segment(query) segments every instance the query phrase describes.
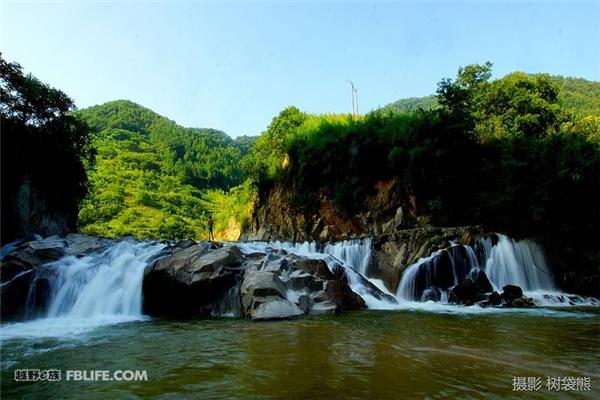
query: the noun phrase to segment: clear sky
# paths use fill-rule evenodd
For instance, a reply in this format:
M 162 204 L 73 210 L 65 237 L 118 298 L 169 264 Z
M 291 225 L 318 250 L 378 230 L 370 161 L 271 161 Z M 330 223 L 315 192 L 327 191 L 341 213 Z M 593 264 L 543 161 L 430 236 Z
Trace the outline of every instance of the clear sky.
M 352 111 L 348 79 L 353 80 L 358 89 L 360 111 L 365 112 L 401 98 L 431 94 L 442 77 L 454 77 L 458 66 L 489 60 L 493 62 L 495 78 L 515 70 L 576 76 L 600 81 L 600 2 L 577 3 L 405 2 L 241 2 L 51 2 L 3 1 L 0 10 L 0 48 L 5 59 L 18 62 L 40 79 L 62 90 L 72 97 L 80 108 L 116 99 L 131 99 L 185 126 L 218 128 L 232 135 L 259 134 L 276 114 L 290 104 L 310 113 L 335 113 Z

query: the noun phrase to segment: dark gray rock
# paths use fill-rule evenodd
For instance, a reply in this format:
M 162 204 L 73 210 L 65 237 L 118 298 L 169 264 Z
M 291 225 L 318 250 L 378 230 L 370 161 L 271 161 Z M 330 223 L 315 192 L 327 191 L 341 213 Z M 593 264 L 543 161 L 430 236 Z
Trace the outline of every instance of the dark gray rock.
M 535 306 L 535 303 L 534 303 L 532 298 L 529 298 L 525 296 L 521 296 L 506 303 L 505 305 L 509 307 L 522 308 L 526 308 Z
M 144 312 L 150 315 L 172 316 L 177 317 L 199 315 L 206 315 L 212 312 L 211 305 L 217 304 L 221 298 L 225 297 L 226 292 L 239 282 L 239 276 L 243 270 L 242 265 L 243 259 L 240 249 L 235 246 L 231 246 L 210 250 L 201 243 L 183 249 L 178 247 L 170 249 L 146 268 L 143 284 L 143 302 Z
M 479 293 L 489 293 L 493 291 L 493 287 L 484 271 L 483 270 L 479 270 L 474 274 L 473 275 L 473 280 L 476 286 Z
M 242 282 L 240 291 L 242 302 L 242 306 L 246 314 L 251 314 L 254 309 L 259 305 L 270 300 L 268 298 L 276 298 L 285 299 L 285 288 L 279 277 L 274 272 L 256 271 L 246 271 Z
M 513 285 L 507 285 L 503 287 L 503 293 L 501 294 L 501 298 L 507 303 L 509 303 L 518 298 L 520 298 L 523 296 L 523 292 L 521 288 L 519 286 Z
M 473 281 L 469 278 L 465 278 L 462 282 L 456 285 L 450 290 L 448 302 L 456 304 L 472 305 L 475 303 L 477 294 L 477 287 Z

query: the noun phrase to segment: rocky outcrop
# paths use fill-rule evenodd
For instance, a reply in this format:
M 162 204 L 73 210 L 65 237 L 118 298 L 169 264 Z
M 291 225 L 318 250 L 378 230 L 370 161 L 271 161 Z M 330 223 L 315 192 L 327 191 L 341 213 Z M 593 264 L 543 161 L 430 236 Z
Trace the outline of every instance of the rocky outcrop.
M 184 241 L 168 248 L 152 262 L 146 270 L 143 283 L 143 301 L 145 313 L 152 315 L 179 316 L 179 317 L 209 314 L 212 306 L 226 291 L 237 283 L 242 272 L 242 255 L 240 249 L 236 246 L 214 249 L 208 243 L 192 244 Z
M 406 268 L 423 257 L 428 256 L 437 250 L 449 247 L 451 240 L 465 244 L 472 244 L 481 234 L 481 229 L 477 227 L 438 228 L 425 227 L 398 231 L 390 235 L 381 235 L 373 238 L 372 262 L 370 267 L 369 274 L 382 280 L 390 291 L 395 292 Z M 450 274 L 446 282 L 440 282 L 439 287 L 447 288 L 453 284 L 453 278 Z M 441 262 L 451 263 L 450 259 L 444 259 L 443 253 Z M 452 268 L 439 268 L 447 271 L 452 272 Z M 453 252 L 461 250 L 453 248 Z M 439 279 L 445 279 L 441 275 Z
M 57 204 L 48 200 L 48 194 L 36 186 L 26 175 L 11 195 L 11 189 L 3 186 L 2 203 L 2 234 L 3 242 L 11 241 L 17 238 L 37 234 L 45 236 L 54 235 L 65 235 L 69 232 L 75 231 L 78 212 L 77 204 L 71 201 L 67 201 Z
M 363 308 L 365 304 L 362 298 L 351 290 L 346 272 L 341 266 L 332 272 L 324 260 L 307 258 L 288 253 L 282 250 L 267 249 L 263 252 L 241 252 L 237 246 L 231 245 L 216 249 L 209 249 L 207 244 L 194 244 L 190 246 L 180 243 L 169 247 L 147 267 L 143 284 L 144 312 L 148 314 L 175 317 L 199 315 L 235 315 L 260 320 L 291 318 L 310 314 L 337 313 L 342 311 Z M 371 290 L 379 295 L 385 296 L 374 286 Z M 237 299 L 224 301 L 232 294 Z M 224 309 L 224 302 L 230 303 L 229 309 Z
M 311 314 L 336 313 L 365 307 L 364 301 L 350 286 L 346 270 L 338 265 L 333 265 L 331 271 L 324 259 L 311 259 L 268 247 L 260 251 L 241 250 L 240 246 L 188 241 L 168 242 L 166 247 L 148 261 L 142 284 L 144 313 L 155 316 L 174 317 L 184 317 L 218 315 L 229 315 L 260 320 L 291 318 Z M 83 257 L 90 254 L 100 258 L 102 252 L 118 242 L 112 240 L 81 235 L 69 235 L 63 238 L 55 236 L 44 239 L 23 242 L 3 258 L 0 267 L 1 286 L 0 291 L 3 320 L 16 319 L 35 314 L 37 307 L 41 312 L 46 308 L 57 271 L 52 263 L 66 256 Z M 374 296 L 386 296 L 372 285 L 367 290 Z
M 353 215 L 349 215 L 337 209 L 331 199 L 325 194 L 319 194 L 317 207 L 300 209 L 294 205 L 294 188 L 277 186 L 265 194 L 263 198 L 256 198 L 251 224 L 242 233 L 240 240 L 277 240 L 300 241 L 308 240 L 325 241 L 334 241 L 347 239 L 353 237 L 378 235 L 392 233 L 397 230 L 418 225 L 423 219 L 415 215 L 414 199 L 405 199 L 406 195 L 396 180 L 378 181 L 373 187 L 370 195 L 365 199 L 363 211 Z
M 470 306 L 477 304 L 481 306 L 499 306 L 519 308 L 530 307 L 536 306 L 532 299 L 524 296 L 521 287 L 514 285 L 504 285 L 502 295 L 492 290 L 491 283 L 488 287 L 489 281 L 482 270 L 478 272 L 475 281 L 468 277 L 460 283 L 451 288 L 448 298 L 449 303 Z
M 531 307 L 535 305 L 532 299 L 524 296 L 523 291 L 519 286 L 513 285 L 507 285 L 503 287 L 503 292 L 500 296 L 505 306 L 516 307 L 520 308 L 523 307 Z

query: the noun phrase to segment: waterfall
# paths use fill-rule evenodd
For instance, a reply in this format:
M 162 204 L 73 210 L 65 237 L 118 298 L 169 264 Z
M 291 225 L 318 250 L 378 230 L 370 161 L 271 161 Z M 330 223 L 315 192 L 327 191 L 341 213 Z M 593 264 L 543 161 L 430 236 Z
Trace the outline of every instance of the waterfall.
M 397 303 L 393 294 L 389 292 L 381 280 L 367 277 L 372 254 L 372 238 L 363 238 L 342 241 L 331 243 L 321 246 L 315 242 L 307 242 L 300 243 L 276 241 L 272 242 L 259 242 L 237 243 L 245 252 L 262 251 L 266 249 L 282 250 L 305 257 L 323 259 L 332 271 L 338 264 L 344 268 L 352 290 L 361 296 L 369 308 L 382 309 L 394 308 Z M 381 297 L 381 291 L 385 297 Z
M 243 315 L 241 300 L 240 295 L 240 281 L 237 284 L 228 289 L 224 295 L 217 303 L 215 309 L 212 314 L 213 316 L 224 317 L 242 317 Z
M 363 298 L 368 308 L 381 309 L 400 309 L 421 304 L 430 308 L 433 300 L 438 308 L 447 302 L 450 289 L 468 276 L 475 280 L 483 271 L 487 276 L 494 291 L 501 291 L 506 284 L 518 285 L 539 304 L 551 305 L 584 304 L 588 300 L 560 292 L 556 287 L 541 246 L 529 240 L 516 241 L 498 234 L 495 244 L 490 238 L 481 239 L 473 246 L 465 246 L 453 243 L 447 248 L 438 250 L 409 266 L 405 271 L 395 293 L 389 293 L 382 281 L 371 276 L 372 240 L 368 238 L 348 240 L 323 245 L 315 242 L 293 243 L 288 241 L 234 243 L 246 254 L 283 250 L 307 258 L 324 260 L 332 273 L 339 267 L 344 268 L 350 287 Z M 0 329 L 1 337 L 23 336 L 23 324 L 27 324 L 27 334 L 43 336 L 53 332 L 77 333 L 98 326 L 142 318 L 142 282 L 146 265 L 165 246 L 157 243 L 123 240 L 100 252 L 80 257 L 66 256 L 37 271 L 27 271 L 15 276 L 13 280 L 31 272 L 36 275 L 29 289 L 28 308 L 33 311 L 43 308 L 43 317 L 30 321 L 2 325 Z M 215 315 L 239 317 L 241 313 L 239 281 L 213 305 Z
M 539 244 L 529 240 L 515 241 L 503 235 L 498 235 L 498 243 L 490 249 L 490 245 L 483 246 L 486 261 L 484 270 L 493 285 L 499 289 L 508 284 L 520 286 L 525 291 L 537 291 L 541 290 L 552 291 L 556 290 L 553 276 L 548 267 L 543 249 Z
M 490 238 L 481 238 L 474 247 L 455 244 L 448 248 L 434 252 L 430 256 L 422 258 L 407 268 L 404 273 L 396 293 L 398 298 L 411 301 L 442 300 L 447 294 L 449 289 L 468 277 L 474 278 L 479 270 L 485 272 L 494 290 L 499 291 L 507 284 L 520 286 L 525 292 L 558 292 L 552 274 L 547 264 L 543 248 L 538 244 L 530 240 L 515 241 L 504 235 L 498 234 L 498 240 L 495 245 Z
M 324 253 L 329 254 L 335 257 L 354 268 L 358 272 L 364 276 L 367 276 L 367 271 L 371 258 L 372 240 L 369 238 L 358 240 L 348 240 L 327 244 L 324 249 Z
M 50 289 L 50 295 L 48 302 L 47 317 L 90 318 L 113 316 L 141 317 L 142 313 L 142 282 L 144 270 L 149 258 L 158 252 L 164 246 L 152 244 L 123 241 L 98 254 L 82 257 L 67 256 L 49 265 L 50 270 L 54 272 L 54 277 L 49 279 Z M 30 290 L 30 297 L 35 287 L 35 283 Z

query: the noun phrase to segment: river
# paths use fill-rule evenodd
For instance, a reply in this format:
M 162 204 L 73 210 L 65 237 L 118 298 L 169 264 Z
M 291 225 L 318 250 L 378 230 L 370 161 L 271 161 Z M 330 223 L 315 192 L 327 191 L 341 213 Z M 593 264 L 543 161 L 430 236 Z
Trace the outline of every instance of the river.
M 527 392 L 527 398 L 569 398 L 571 393 L 563 391 L 548 392 L 546 377 L 591 377 L 592 392 L 579 392 L 586 398 L 594 398 L 600 384 L 600 329 L 598 309 L 593 307 L 552 309 L 548 308 L 484 313 L 463 312 L 455 306 L 454 310 L 433 312 L 420 310 L 350 312 L 337 316 L 306 317 L 297 320 L 258 323 L 245 320 L 221 318 L 180 321 L 176 320 L 148 319 L 104 326 L 84 331 L 63 332 L 54 338 L 49 331 L 26 330 L 16 324 L 4 326 L 4 334 L 14 336 L 2 342 L 2 398 L 128 399 L 139 396 L 151 398 L 316 399 L 366 398 L 374 399 L 423 398 L 524 398 L 521 393 L 513 391 L 513 377 L 541 377 L 542 387 L 537 391 Z M 29 383 L 13 382 L 13 371 L 20 368 L 54 368 L 64 370 L 146 370 L 148 380 L 140 382 L 85 382 L 65 381 Z

